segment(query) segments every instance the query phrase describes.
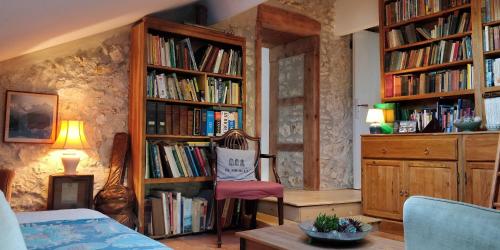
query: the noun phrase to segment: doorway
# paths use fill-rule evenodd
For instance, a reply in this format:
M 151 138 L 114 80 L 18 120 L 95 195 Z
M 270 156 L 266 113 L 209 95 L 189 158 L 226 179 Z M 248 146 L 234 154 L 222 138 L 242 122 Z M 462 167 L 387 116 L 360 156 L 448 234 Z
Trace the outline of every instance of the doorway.
M 282 182 L 289 189 L 319 190 L 320 171 L 319 164 L 319 42 L 320 23 L 302 15 L 266 5 L 259 5 L 257 18 L 256 35 L 256 128 L 257 135 L 263 137 L 264 149 L 268 141 L 269 152 L 277 155 L 277 166 L 269 166 L 270 169 L 276 168 Z M 267 162 L 264 162 L 262 171 L 266 171 Z M 275 179 L 271 171 L 268 178 Z M 267 88 L 269 96 L 264 92 Z

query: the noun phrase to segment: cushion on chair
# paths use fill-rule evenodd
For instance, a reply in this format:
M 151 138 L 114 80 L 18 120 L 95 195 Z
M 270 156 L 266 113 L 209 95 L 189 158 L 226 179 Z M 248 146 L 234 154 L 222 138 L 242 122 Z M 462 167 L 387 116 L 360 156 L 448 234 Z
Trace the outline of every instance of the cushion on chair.
M 216 200 L 220 200 L 228 198 L 238 198 L 250 200 L 258 199 L 268 197 L 283 197 L 283 185 L 278 183 L 261 181 L 218 181 L 216 187 Z
M 9 204 L 5 198 L 3 193 L 4 192 L 0 191 L 0 249 L 5 250 L 21 250 L 26 249 L 25 241 L 21 232 L 19 223 Z
M 240 150 L 217 147 L 216 149 L 217 157 L 217 180 L 236 181 L 249 181 L 256 180 L 255 175 L 255 166 L 254 166 L 256 154 L 254 150 Z

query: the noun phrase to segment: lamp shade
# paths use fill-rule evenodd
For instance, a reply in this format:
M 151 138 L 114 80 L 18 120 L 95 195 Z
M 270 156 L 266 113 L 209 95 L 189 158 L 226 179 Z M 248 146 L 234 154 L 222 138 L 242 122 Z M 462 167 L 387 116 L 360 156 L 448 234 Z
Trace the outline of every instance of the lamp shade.
M 368 123 L 383 123 L 384 121 L 384 115 L 383 110 L 379 109 L 369 109 L 367 114 L 366 121 Z
M 84 132 L 84 128 L 83 121 L 71 120 L 62 120 L 61 123 L 60 130 L 57 138 L 55 142 L 52 147 L 56 149 L 84 149 L 89 148 L 86 137 Z

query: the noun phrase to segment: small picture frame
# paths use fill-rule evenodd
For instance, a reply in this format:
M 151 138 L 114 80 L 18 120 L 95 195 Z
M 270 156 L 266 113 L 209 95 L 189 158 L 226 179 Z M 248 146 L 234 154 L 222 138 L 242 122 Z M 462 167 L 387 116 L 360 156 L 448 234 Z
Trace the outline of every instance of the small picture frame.
M 49 191 L 47 208 L 50 210 L 63 209 L 86 208 L 92 209 L 93 203 L 93 175 L 51 175 L 49 178 Z
M 4 136 L 3 138 L 4 142 L 39 143 L 51 143 L 55 142 L 57 121 L 58 99 L 58 95 L 54 94 L 48 94 L 27 92 L 13 91 L 6 91 L 5 112 Z
M 399 127 L 398 132 L 401 133 L 416 133 L 417 131 L 417 125 L 416 121 L 399 121 Z

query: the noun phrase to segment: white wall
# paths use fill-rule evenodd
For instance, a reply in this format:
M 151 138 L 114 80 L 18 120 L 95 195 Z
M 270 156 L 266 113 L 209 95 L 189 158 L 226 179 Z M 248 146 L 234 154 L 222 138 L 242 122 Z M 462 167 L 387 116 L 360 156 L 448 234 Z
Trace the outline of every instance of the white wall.
M 362 30 L 378 26 L 378 0 L 337 0 L 335 3 L 335 13 L 334 22 L 335 26 L 334 31 L 335 35 L 341 36 L 353 33 Z
M 270 89 L 270 71 L 269 52 L 269 48 L 262 48 L 261 61 L 262 59 L 261 66 L 262 64 L 261 73 L 262 76 L 261 81 L 261 113 L 261 149 L 261 153 L 269 153 L 269 101 L 270 97 L 269 93 Z M 264 182 L 269 180 L 269 159 L 262 159 L 261 164 L 261 178 Z

